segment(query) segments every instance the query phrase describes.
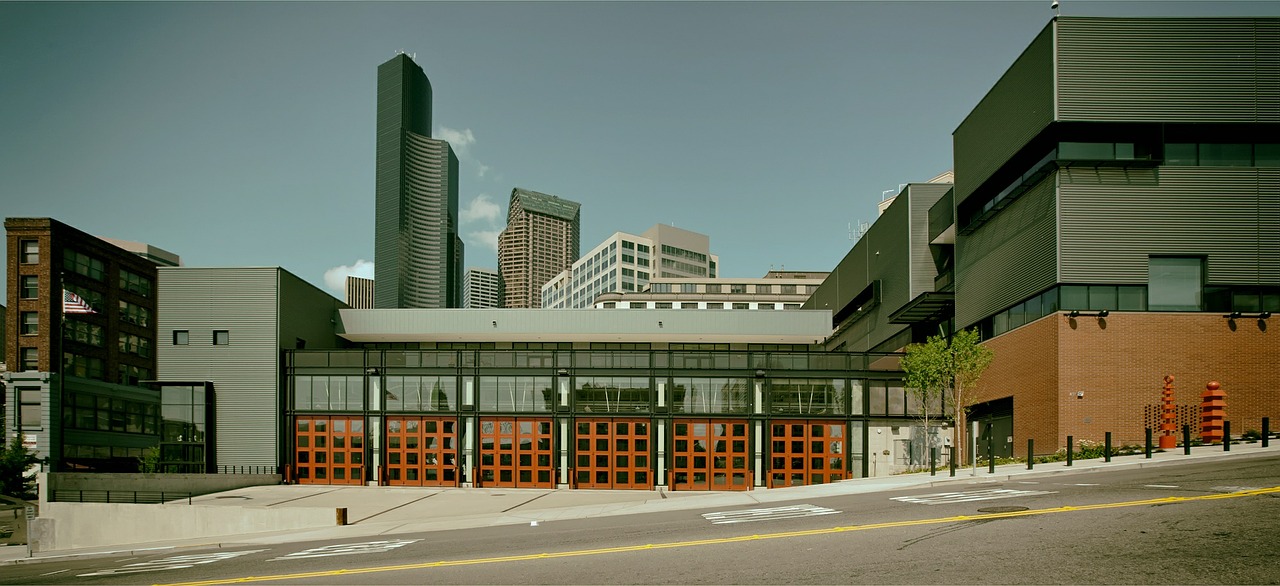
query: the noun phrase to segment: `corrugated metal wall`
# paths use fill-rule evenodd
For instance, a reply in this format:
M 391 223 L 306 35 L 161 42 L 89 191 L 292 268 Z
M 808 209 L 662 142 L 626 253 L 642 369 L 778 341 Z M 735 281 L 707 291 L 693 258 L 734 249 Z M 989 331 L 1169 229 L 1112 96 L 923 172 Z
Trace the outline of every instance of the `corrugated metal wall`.
M 961 203 L 1003 164 L 1053 121 L 1053 40 L 1051 28 L 1046 28 L 1021 55 L 953 133 L 955 173 L 955 202 Z
M 895 305 L 890 311 L 894 311 L 904 303 L 923 293 L 933 291 L 937 271 L 929 245 L 930 239 L 929 213 L 931 208 L 951 190 L 951 184 L 911 184 L 909 188 L 909 247 L 909 257 L 911 277 L 910 289 L 907 299 Z
M 956 235 L 956 325 L 960 328 L 970 327 L 979 320 L 1054 284 L 1057 272 L 1055 189 L 1056 177 L 1052 173 L 972 233 Z
M 158 347 L 159 379 L 179 381 L 213 381 L 217 405 L 217 464 L 222 465 L 248 465 L 273 466 L 278 463 L 276 439 L 279 422 L 279 364 L 280 346 L 277 338 L 279 277 L 280 268 L 159 268 Z M 189 330 L 190 344 L 183 346 L 174 346 L 173 330 Z M 213 346 L 213 330 L 228 330 L 229 345 Z
M 1224 18 L 1216 19 L 1122 19 L 1061 17 L 1057 28 L 1058 100 L 1058 120 L 1200 122 L 1280 122 L 1280 21 L 1273 19 Z
M 1280 285 L 1280 169 L 1205 167 L 1161 167 L 1157 169 L 1075 168 L 1060 170 L 1061 256 L 1061 282 L 1146 284 L 1148 276 L 1149 255 L 1203 255 L 1207 257 L 1207 281 L 1211 284 L 1259 284 Z

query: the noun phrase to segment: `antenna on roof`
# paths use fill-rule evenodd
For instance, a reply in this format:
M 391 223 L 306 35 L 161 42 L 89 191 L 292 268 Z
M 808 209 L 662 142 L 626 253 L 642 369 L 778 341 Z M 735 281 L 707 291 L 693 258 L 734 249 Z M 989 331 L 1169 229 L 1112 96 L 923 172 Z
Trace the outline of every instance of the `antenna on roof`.
M 1053 0 L 1051 4 L 1051 9 L 1054 11 L 1055 17 L 1060 16 L 1060 5 L 1059 0 Z

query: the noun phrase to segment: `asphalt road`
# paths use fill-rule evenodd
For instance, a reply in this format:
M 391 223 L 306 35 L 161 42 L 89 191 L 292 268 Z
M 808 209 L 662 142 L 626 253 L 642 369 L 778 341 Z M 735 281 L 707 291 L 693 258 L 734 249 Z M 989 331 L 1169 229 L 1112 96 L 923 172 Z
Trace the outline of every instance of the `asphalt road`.
M 1280 582 L 1280 455 L 1150 468 L 1051 475 L 1006 482 L 954 484 L 950 486 L 816 499 L 748 508 L 700 510 L 419 534 L 400 534 L 354 540 L 159 552 L 154 556 L 82 559 L 3 567 L 0 584 L 180 584 L 265 583 L 296 584 L 823 584 L 846 583 L 909 584 L 1250 584 Z

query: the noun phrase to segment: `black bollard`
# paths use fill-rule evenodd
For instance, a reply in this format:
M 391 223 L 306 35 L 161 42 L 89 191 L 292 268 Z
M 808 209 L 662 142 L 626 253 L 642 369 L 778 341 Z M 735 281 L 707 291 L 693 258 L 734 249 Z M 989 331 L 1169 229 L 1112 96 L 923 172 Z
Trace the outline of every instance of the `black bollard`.
M 1270 430 L 1269 423 L 1269 417 L 1263 417 L 1261 425 L 1262 425 L 1262 435 L 1261 439 L 1263 448 L 1268 447 L 1269 443 Z
M 957 465 L 953 447 L 948 446 L 948 457 L 949 461 L 950 477 L 956 477 Z
M 1027 443 L 1027 469 L 1032 471 L 1034 462 L 1034 444 L 1032 438 L 1028 438 Z
M 936 470 L 937 458 L 938 452 L 936 447 L 930 447 L 930 476 L 936 476 Z
M 993 424 L 988 423 L 987 428 L 988 442 L 987 451 L 989 466 L 989 473 L 994 474 L 995 470 L 994 445 L 993 428 Z
M 1182 426 L 1183 438 L 1184 455 L 1189 455 L 1191 452 L 1190 426 L 1185 424 Z
M 1109 432 L 1105 432 L 1104 443 L 1104 461 L 1110 463 L 1111 459 L 1112 434 L 1108 431 Z
M 1230 451 L 1231 440 L 1230 429 L 1230 422 L 1224 419 L 1223 424 L 1223 451 Z
M 1152 456 L 1152 428 L 1145 428 L 1145 458 L 1149 460 Z
M 1067 435 L 1067 455 L 1066 466 L 1072 466 L 1073 458 L 1073 436 Z

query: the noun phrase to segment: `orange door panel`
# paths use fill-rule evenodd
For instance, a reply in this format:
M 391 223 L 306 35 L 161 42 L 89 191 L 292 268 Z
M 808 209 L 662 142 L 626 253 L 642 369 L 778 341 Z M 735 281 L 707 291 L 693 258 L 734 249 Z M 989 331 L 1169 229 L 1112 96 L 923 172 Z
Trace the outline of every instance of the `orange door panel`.
M 846 478 L 844 451 L 846 423 L 815 421 L 776 421 L 770 425 L 770 456 L 769 487 L 774 488 L 830 483 Z
M 748 437 L 748 423 L 744 420 L 712 420 L 678 419 L 673 422 L 673 443 L 671 473 L 671 485 L 673 490 L 750 490 L 752 478 Z
M 553 462 L 552 422 L 550 418 L 517 418 L 485 417 L 480 419 L 480 465 L 478 471 L 479 486 L 488 487 L 535 488 L 553 488 L 555 484 L 555 470 Z
M 450 417 L 388 417 L 386 435 L 386 483 L 392 485 L 455 487 L 459 485 L 457 419 Z
M 575 423 L 575 462 L 574 477 L 576 487 L 602 489 L 651 489 L 653 484 L 650 462 L 650 422 L 646 419 L 601 418 L 597 419 L 578 419 Z
M 319 416 L 315 417 L 298 417 L 295 421 L 295 475 L 299 483 L 314 484 L 347 484 L 358 485 L 364 483 L 364 423 L 361 417 Z

